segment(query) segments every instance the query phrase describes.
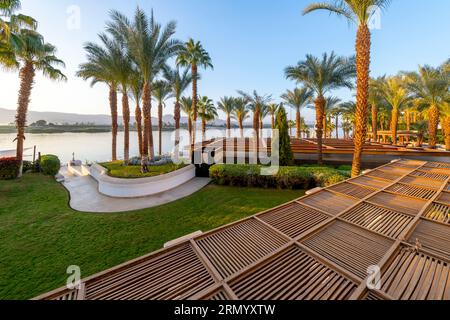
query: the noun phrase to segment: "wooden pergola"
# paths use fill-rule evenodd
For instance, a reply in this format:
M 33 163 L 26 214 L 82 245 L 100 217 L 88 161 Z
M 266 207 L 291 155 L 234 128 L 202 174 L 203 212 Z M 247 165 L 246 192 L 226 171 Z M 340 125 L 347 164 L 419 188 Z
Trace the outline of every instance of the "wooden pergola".
M 319 189 L 302 198 L 201 235 L 186 239 L 170 247 L 126 263 L 83 280 L 81 288 L 72 290 L 62 288 L 36 298 L 46 300 L 98 300 L 131 299 L 253 300 L 360 300 L 369 299 L 395 300 L 399 299 L 422 300 L 450 300 L 450 164 L 409 160 L 399 160 L 325 189 Z M 381 271 L 380 289 L 366 286 L 371 277 L 367 271 L 377 265 Z

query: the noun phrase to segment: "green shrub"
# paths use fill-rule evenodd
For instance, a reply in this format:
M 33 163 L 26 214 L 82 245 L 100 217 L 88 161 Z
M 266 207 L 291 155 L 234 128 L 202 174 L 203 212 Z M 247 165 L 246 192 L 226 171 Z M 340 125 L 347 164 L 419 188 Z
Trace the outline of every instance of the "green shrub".
M 216 184 L 246 187 L 279 188 L 282 189 L 307 189 L 318 186 L 325 187 L 344 180 L 348 177 L 337 170 L 331 168 L 315 167 L 281 167 L 276 175 L 261 175 L 262 166 L 252 165 L 215 165 L 210 168 L 210 176 Z
M 32 172 L 38 172 L 37 167 L 37 162 L 27 161 L 23 161 L 23 167 L 22 171 L 23 173 Z
M 18 160 L 14 157 L 10 157 L 8 158 L 0 158 L 0 180 L 11 180 L 17 178 L 20 168 L 20 161 Z
M 60 161 L 57 156 L 53 155 L 42 155 L 40 161 L 40 167 L 42 171 L 45 175 L 49 175 L 54 176 L 59 172 L 61 165 Z

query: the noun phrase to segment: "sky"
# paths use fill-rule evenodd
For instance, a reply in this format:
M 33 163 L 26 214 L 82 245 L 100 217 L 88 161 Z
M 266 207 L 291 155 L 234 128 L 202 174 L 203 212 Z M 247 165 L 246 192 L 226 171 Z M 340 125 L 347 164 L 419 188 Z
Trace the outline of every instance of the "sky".
M 295 89 L 296 83 L 285 79 L 284 70 L 287 65 L 294 65 L 308 54 L 319 55 L 333 50 L 340 55 L 354 55 L 356 27 L 337 17 L 322 11 L 303 16 L 302 9 L 313 1 L 309 0 L 146 0 L 139 1 L 106 0 L 22 0 L 22 12 L 36 18 L 39 22 L 39 32 L 43 34 L 46 40 L 58 47 L 58 56 L 67 63 L 64 72 L 68 77 L 68 83 L 53 83 L 39 75 L 33 89 L 30 111 L 50 111 L 89 114 L 109 114 L 108 89 L 101 84 L 91 88 L 89 83 L 75 77 L 78 66 L 86 60 L 82 45 L 88 41 L 97 41 L 98 33 L 104 31 L 109 12 L 114 8 L 131 17 L 138 5 L 149 13 L 153 9 L 157 20 L 163 24 L 173 20 L 177 21 L 176 38 L 185 41 L 191 37 L 201 41 L 213 60 L 214 70 L 201 71 L 202 79 L 199 84 L 199 94 L 208 96 L 216 101 L 222 96 L 237 95 L 236 90 L 252 91 L 256 90 L 261 94 L 271 94 L 275 101 L 280 101 L 279 96 L 288 89 Z M 374 23 L 375 27 L 372 31 L 372 55 L 371 76 L 394 74 L 402 70 L 415 70 L 419 65 L 428 64 L 437 66 L 450 57 L 450 0 L 393 0 L 390 6 Z M 16 107 L 19 82 L 17 73 L 0 71 L 0 107 L 12 109 Z M 340 90 L 332 93 L 344 100 L 352 99 L 353 93 L 347 90 Z M 164 114 L 173 113 L 173 102 L 169 101 Z M 313 119 L 313 111 L 309 110 L 303 113 L 309 121 Z

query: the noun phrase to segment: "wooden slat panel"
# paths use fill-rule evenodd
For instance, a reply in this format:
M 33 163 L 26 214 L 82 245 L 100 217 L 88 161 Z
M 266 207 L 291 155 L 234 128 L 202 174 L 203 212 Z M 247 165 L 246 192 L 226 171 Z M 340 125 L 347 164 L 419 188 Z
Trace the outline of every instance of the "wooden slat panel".
M 382 180 L 374 179 L 364 176 L 362 176 L 351 180 L 352 183 L 356 183 L 365 186 L 372 187 L 377 189 L 381 189 L 384 188 L 390 184 L 391 184 L 391 182 Z
M 301 202 L 323 211 L 331 214 L 336 215 L 354 205 L 358 200 L 349 198 L 344 196 L 340 196 L 330 192 L 326 191 L 322 191 L 299 201 Z
M 380 169 L 369 172 L 366 176 L 369 177 L 380 178 L 389 181 L 393 181 L 399 179 L 405 173 L 400 172 L 396 172 L 392 170 L 390 171 L 392 172 L 387 171 L 379 170 Z
M 404 213 L 413 215 L 417 215 L 423 208 L 426 204 L 426 201 L 392 194 L 384 192 L 382 192 L 367 200 L 373 203 L 382 206 L 388 207 L 394 211 L 398 211 Z
M 445 181 L 448 179 L 449 175 L 445 174 L 428 172 L 427 172 L 419 170 L 412 173 L 411 174 L 412 176 L 416 176 L 439 181 Z
M 448 263 L 432 256 L 420 252 L 416 252 L 415 249 L 403 247 L 382 277 L 382 290 L 397 299 L 408 300 L 450 300 L 450 271 Z
M 168 300 L 185 299 L 196 294 L 214 284 L 214 281 L 195 253 L 190 245 L 184 245 L 159 256 L 147 259 L 134 264 L 133 266 L 94 280 L 86 284 L 86 300 Z
M 439 197 L 438 197 L 437 201 L 441 202 L 442 203 L 450 205 L 450 193 L 444 192 L 443 191 Z
M 342 216 L 343 219 L 356 224 L 381 234 L 393 238 L 398 238 L 413 219 L 412 216 L 390 210 L 366 203 L 363 203 Z
M 289 248 L 276 259 L 271 260 L 249 273 L 231 282 L 230 286 L 239 298 L 243 300 L 344 300 L 349 298 L 357 285 L 342 275 L 322 264 L 314 258 L 304 252 L 296 246 Z
M 295 238 L 315 226 L 330 218 L 330 217 L 320 212 L 301 205 L 297 203 L 293 203 L 286 206 L 264 214 L 259 216 L 258 217 L 270 225 L 292 238 Z
M 442 181 L 431 180 L 429 179 L 413 176 L 408 176 L 403 179 L 400 182 L 407 184 L 431 188 L 438 189 L 442 186 Z
M 340 266 L 363 279 L 367 276 L 367 268 L 373 265 L 377 265 L 394 242 L 387 239 L 349 224 L 343 222 L 337 221 L 325 228 L 324 230 L 303 242 L 306 246 Z
M 450 206 L 438 203 L 433 203 L 430 207 L 424 214 L 423 216 L 428 219 L 439 222 L 443 223 L 450 224 Z
M 432 199 L 437 192 L 437 190 L 435 190 L 423 188 L 416 186 L 399 183 L 387 189 L 388 190 L 397 193 L 409 196 L 428 200 Z
M 347 195 L 351 196 L 358 199 L 362 199 L 377 191 L 375 189 L 359 186 L 355 184 L 345 182 L 340 184 L 339 184 L 329 188 L 329 190 L 330 190 Z
M 418 240 L 421 246 L 428 249 L 437 251 L 438 254 L 442 254 L 447 255 L 450 259 L 450 226 L 447 226 L 427 221 L 421 221 L 416 228 L 412 234 L 409 238 L 408 242 L 412 244 L 416 244 L 416 240 Z
M 254 219 L 250 219 L 202 238 L 196 241 L 201 249 L 219 272 L 221 276 L 225 278 L 231 275 L 264 257 L 284 245 L 288 241 L 277 233 Z
M 230 300 L 230 298 L 227 294 L 223 289 L 221 289 L 213 293 L 209 296 L 204 298 L 203 300 L 220 301 L 225 301 Z
M 374 292 L 373 291 L 369 291 L 365 297 L 364 296 L 364 300 L 373 301 L 381 301 L 385 299 L 382 298 Z

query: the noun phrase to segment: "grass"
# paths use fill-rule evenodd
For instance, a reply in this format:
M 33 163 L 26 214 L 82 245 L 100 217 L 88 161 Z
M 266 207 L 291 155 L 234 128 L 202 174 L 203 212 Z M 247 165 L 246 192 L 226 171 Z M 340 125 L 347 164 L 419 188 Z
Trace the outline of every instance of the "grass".
M 198 230 L 207 231 L 302 196 L 303 191 L 272 190 L 226 187 L 211 185 L 191 196 L 173 203 L 159 207 L 129 213 L 111 214 L 91 214 L 75 212 L 68 207 L 68 195 L 64 188 L 51 178 L 36 174 L 27 174 L 21 180 L 11 181 L 0 181 L 0 299 L 27 299 L 64 285 L 67 278 L 66 270 L 69 265 L 81 266 L 82 278 L 161 248 L 165 242 L 169 241 Z
M 114 162 L 103 163 L 99 164 L 108 169 L 108 175 L 113 177 L 120 178 L 136 178 L 151 177 L 160 175 L 172 172 L 182 168 L 186 166 L 185 164 L 168 164 L 160 166 L 148 166 L 149 172 L 145 174 L 141 173 L 141 166 L 124 166 L 122 161 L 116 161 Z

